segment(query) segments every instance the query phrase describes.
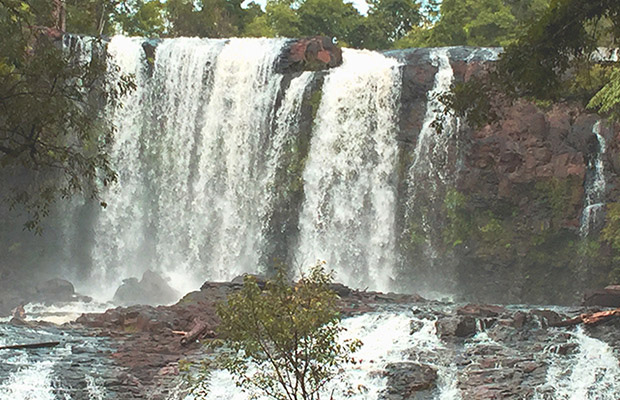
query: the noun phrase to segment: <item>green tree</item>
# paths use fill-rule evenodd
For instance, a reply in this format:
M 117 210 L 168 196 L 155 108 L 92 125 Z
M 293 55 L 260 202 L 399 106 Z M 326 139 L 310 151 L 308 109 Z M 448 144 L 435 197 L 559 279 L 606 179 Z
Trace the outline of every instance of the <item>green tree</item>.
M 298 8 L 297 13 L 300 19 L 300 35 L 307 36 L 324 35 L 330 37 L 335 37 L 340 41 L 346 45 L 359 46 L 363 43 L 364 38 L 360 33 L 360 29 L 364 22 L 364 18 L 359 13 L 351 3 L 346 3 L 342 0 L 305 0 Z
M 0 0 L 0 34 L 4 38 L 0 43 L 0 170 L 9 198 L 4 200 L 12 207 L 28 212 L 27 229 L 39 229 L 39 222 L 48 214 L 50 205 L 58 199 L 80 194 L 96 198 L 100 184 L 107 184 L 115 180 L 116 176 L 109 164 L 106 148 L 112 137 L 113 130 L 100 111 L 105 102 L 112 101 L 133 86 L 129 80 L 122 78 L 120 86 L 104 90 L 101 79 L 106 71 L 105 60 L 95 57 L 84 63 L 61 48 L 58 41 L 48 35 L 43 25 L 53 25 L 51 9 L 36 1 Z
M 289 37 L 293 38 L 301 36 L 300 26 L 301 22 L 297 12 L 288 1 L 276 0 L 271 0 L 266 3 L 264 14 L 257 14 L 255 18 L 246 27 L 245 33 L 247 36 L 260 37 Z
M 403 37 L 415 27 L 419 25 L 421 21 L 420 7 L 418 3 L 412 0 L 372 0 L 368 2 L 369 4 L 369 11 L 363 26 L 367 29 L 363 44 L 364 48 L 379 49 L 383 49 L 393 47 L 394 43 Z
M 415 27 L 397 46 L 402 47 L 413 46 L 417 47 L 462 45 L 481 46 L 505 46 L 515 41 L 519 36 L 524 26 L 545 10 L 549 0 L 537 0 L 533 1 L 517 0 L 443 0 L 440 6 L 439 19 L 428 28 Z
M 164 4 L 157 0 L 146 1 L 142 0 L 136 0 L 131 4 L 125 4 L 123 12 L 120 12 L 115 15 L 114 19 L 120 26 L 123 32 L 129 35 L 135 35 L 147 37 L 158 37 L 163 36 L 166 32 L 166 22 L 164 16 Z
M 585 2 L 574 0 L 553 0 L 542 16 L 527 28 L 518 40 L 508 46 L 491 72 L 466 83 L 457 84 L 445 101 L 474 125 L 480 125 L 500 115 L 505 105 L 517 98 L 528 98 L 547 102 L 566 100 L 580 103 L 616 120 L 620 119 L 620 75 L 618 62 L 605 61 L 601 62 L 591 56 L 599 44 L 617 43 L 620 39 L 620 2 L 609 0 L 600 0 Z
M 243 0 L 202 0 L 198 1 L 188 0 L 168 0 L 165 5 L 165 12 L 171 26 L 170 33 L 173 36 L 193 36 L 219 38 L 236 36 L 243 32 L 246 23 L 249 23 L 246 17 L 246 11 L 240 7 Z
M 349 360 L 349 355 L 360 345 L 359 341 L 338 342 L 338 337 L 343 328 L 339 325 L 340 318 L 337 307 L 337 295 L 329 289 L 331 275 L 326 273 L 322 265 L 318 265 L 295 285 L 291 285 L 286 279 L 284 271 L 280 270 L 274 279 L 268 282 L 262 290 L 254 277 L 246 277 L 242 291 L 230 296 L 227 303 L 217 308 L 221 322 L 219 332 L 232 347 L 233 355 L 225 364 L 243 387 L 255 389 L 272 398 L 280 400 L 315 400 L 320 398 L 320 391 L 326 383 L 335 377 L 343 363 Z
M 67 16 L 67 31 L 77 33 L 93 36 L 98 36 L 103 34 L 110 35 L 115 33 L 115 28 L 114 17 L 119 13 L 127 13 L 130 11 L 125 0 L 65 0 Z

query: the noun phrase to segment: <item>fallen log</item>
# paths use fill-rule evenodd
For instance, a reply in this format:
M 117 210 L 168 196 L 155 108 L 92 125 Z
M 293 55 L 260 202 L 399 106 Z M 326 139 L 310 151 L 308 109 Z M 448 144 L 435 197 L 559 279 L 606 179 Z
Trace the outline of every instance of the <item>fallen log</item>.
M 554 327 L 563 327 L 574 326 L 583 323 L 581 316 L 577 316 L 579 317 L 572 318 L 567 320 L 565 320 L 551 324 L 549 324 L 549 326 Z
M 190 343 L 205 337 L 215 337 L 215 333 L 208 329 L 208 325 L 203 321 L 197 318 L 194 321 L 194 327 L 181 338 L 180 343 L 184 346 Z
M 54 347 L 60 344 L 60 342 L 43 342 L 41 343 L 20 344 L 16 345 L 0 346 L 0 350 L 17 349 L 28 349 L 49 348 Z
M 580 315 L 577 317 L 555 323 L 556 324 L 550 324 L 550 326 L 557 327 L 563 327 L 574 326 L 579 324 L 590 325 L 595 325 L 606 321 L 615 317 L 620 317 L 620 308 L 606 311 L 597 312 L 589 314 L 585 313 Z
M 593 325 L 610 319 L 616 316 L 620 316 L 620 308 L 614 310 L 604 311 L 592 314 L 582 314 L 581 316 L 584 324 L 589 325 Z

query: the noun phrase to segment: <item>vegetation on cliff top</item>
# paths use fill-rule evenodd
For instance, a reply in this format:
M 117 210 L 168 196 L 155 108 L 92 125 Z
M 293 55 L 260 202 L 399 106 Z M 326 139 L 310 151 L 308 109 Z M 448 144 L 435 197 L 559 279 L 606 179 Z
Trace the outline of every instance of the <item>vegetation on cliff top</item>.
M 617 46 L 620 39 L 620 2 L 609 0 L 583 2 L 575 0 L 554 0 L 541 16 L 526 27 L 524 33 L 506 47 L 497 64 L 490 72 L 466 82 L 455 85 L 452 91 L 443 100 L 474 126 L 479 126 L 491 120 L 499 118 L 506 105 L 518 98 L 528 98 L 543 103 L 563 101 L 575 101 L 615 120 L 620 119 L 620 68 L 617 61 L 601 59 L 595 56 L 598 46 Z

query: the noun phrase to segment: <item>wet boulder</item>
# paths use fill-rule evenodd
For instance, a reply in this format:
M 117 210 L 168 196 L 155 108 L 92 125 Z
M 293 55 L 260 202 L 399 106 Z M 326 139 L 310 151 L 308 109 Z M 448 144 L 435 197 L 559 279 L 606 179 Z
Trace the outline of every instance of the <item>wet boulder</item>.
M 411 362 L 399 362 L 387 364 L 385 373 L 387 380 L 386 388 L 381 397 L 382 399 L 391 400 L 421 400 L 434 398 L 433 390 L 436 388 L 437 370 L 431 366 L 426 364 Z
M 153 271 L 147 270 L 143 275 L 140 281 L 136 278 L 125 279 L 121 285 L 117 290 L 113 298 L 114 303 L 120 305 L 126 305 L 141 304 L 150 305 L 169 304 L 179 299 L 179 294 L 172 288 L 168 284 L 163 278 Z
M 64 279 L 54 278 L 38 284 L 36 287 L 36 293 L 34 297 L 35 301 L 47 304 L 66 302 L 70 302 L 74 300 L 75 290 L 72 283 Z
M 546 328 L 550 326 L 555 326 L 566 318 L 561 316 L 561 315 L 554 311 L 545 309 L 543 310 L 534 310 L 530 311 L 530 315 L 534 316 L 534 318 L 538 320 L 542 328 Z
M 315 36 L 291 41 L 283 50 L 279 60 L 278 70 L 284 73 L 288 73 L 323 70 L 336 67 L 342 64 L 343 61 L 341 48 L 336 45 L 334 39 L 324 36 Z
M 496 317 L 506 312 L 505 307 L 494 305 L 485 305 L 473 304 L 469 304 L 464 306 L 457 309 L 457 314 L 462 315 L 467 315 L 475 317 L 487 318 L 492 317 Z
M 243 274 L 232 279 L 231 284 L 241 286 L 245 283 L 244 282 L 247 277 L 250 277 L 255 280 L 260 289 L 264 289 L 268 281 L 267 277 L 263 275 L 251 274 Z M 203 287 L 204 289 L 204 284 Z
M 476 319 L 470 316 L 455 316 L 438 319 L 436 325 L 438 335 L 443 338 L 454 337 L 466 338 L 475 335 L 477 331 Z

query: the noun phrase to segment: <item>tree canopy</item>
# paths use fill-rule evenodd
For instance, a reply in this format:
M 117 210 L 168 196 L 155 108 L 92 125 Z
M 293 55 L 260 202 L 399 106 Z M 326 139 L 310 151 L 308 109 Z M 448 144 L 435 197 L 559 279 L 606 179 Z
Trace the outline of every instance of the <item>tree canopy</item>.
M 97 198 L 99 185 L 114 181 L 116 176 L 109 163 L 105 147 L 112 137 L 113 129 L 104 119 L 100 111 L 101 101 L 112 100 L 124 91 L 131 89 L 131 82 L 123 79 L 120 87 L 105 89 L 100 80 L 106 71 L 105 60 L 95 57 L 86 61 L 79 60 L 61 48 L 52 28 L 56 22 L 50 20 L 53 15 L 52 3 L 45 1 L 0 0 L 0 35 L 4 38 L 0 43 L 0 164 L 9 199 L 4 199 L 12 208 L 20 208 L 28 214 L 27 229 L 38 229 L 40 220 L 48 214 L 50 204 L 60 198 L 66 198 L 78 193 Z
M 529 23 L 542 14 L 549 4 L 549 0 L 443 0 L 440 5 L 438 20 L 426 26 L 413 27 L 406 37 L 397 43 L 397 47 L 418 47 L 467 45 L 474 46 L 505 46 L 515 41 L 524 28 Z
M 473 125 L 479 125 L 493 118 L 506 102 L 518 98 L 526 98 L 545 101 L 570 101 L 579 102 L 600 113 L 616 120 L 620 119 L 620 67 L 617 60 L 607 59 L 599 54 L 599 46 L 604 45 L 616 46 L 620 40 L 620 2 L 609 0 L 597 0 L 584 3 L 576 0 L 553 0 L 538 19 L 529 25 L 520 36 L 506 47 L 497 64 L 490 72 L 469 82 L 456 84 L 452 92 L 445 97 L 445 101 L 460 114 L 467 117 Z

